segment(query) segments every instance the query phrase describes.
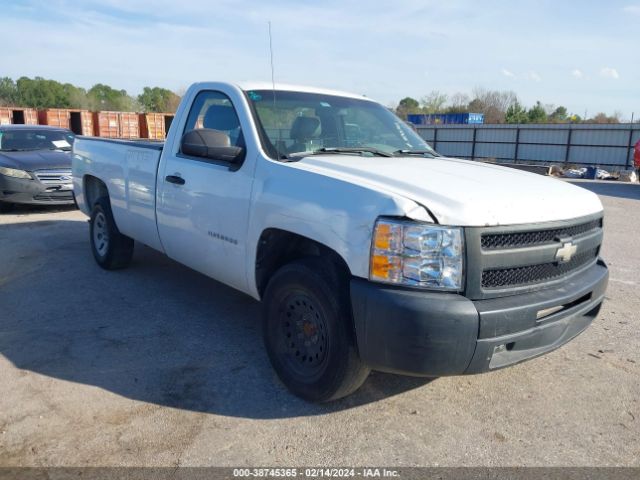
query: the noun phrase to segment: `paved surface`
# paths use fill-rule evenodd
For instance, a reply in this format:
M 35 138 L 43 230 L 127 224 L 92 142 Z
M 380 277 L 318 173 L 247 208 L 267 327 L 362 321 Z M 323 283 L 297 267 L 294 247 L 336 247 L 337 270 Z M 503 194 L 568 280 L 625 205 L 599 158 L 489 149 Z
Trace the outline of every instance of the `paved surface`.
M 328 406 L 310 405 L 291 396 L 274 376 L 261 343 L 258 303 L 179 265 L 145 247 L 137 247 L 134 264 L 127 270 L 109 274 L 97 268 L 89 252 L 87 220 L 78 211 L 23 209 L 16 214 L 0 216 L 0 465 L 163 465 L 357 465 L 478 465 L 640 465 L 640 185 L 586 182 L 581 184 L 599 193 L 607 209 L 604 255 L 611 268 L 611 284 L 602 314 L 587 331 L 565 347 L 539 359 L 504 370 L 480 376 L 423 380 L 374 373 L 357 395 Z

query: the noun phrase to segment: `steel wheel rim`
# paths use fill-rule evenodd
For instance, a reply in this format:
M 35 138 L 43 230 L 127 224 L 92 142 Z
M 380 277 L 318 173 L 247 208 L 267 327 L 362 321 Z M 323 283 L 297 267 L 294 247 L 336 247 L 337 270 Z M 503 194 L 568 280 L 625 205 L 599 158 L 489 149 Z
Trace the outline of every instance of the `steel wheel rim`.
M 322 311 L 315 300 L 306 294 L 296 293 L 287 296 L 284 300 L 278 316 L 279 322 L 279 334 L 281 338 L 283 347 L 283 358 L 289 369 L 298 375 L 307 378 L 314 377 L 323 371 L 327 360 L 328 338 L 327 322 Z
M 101 256 L 105 256 L 109 246 L 109 236 L 108 232 L 106 216 L 102 212 L 98 212 L 94 219 L 93 230 L 93 238 L 94 246 L 97 252 Z

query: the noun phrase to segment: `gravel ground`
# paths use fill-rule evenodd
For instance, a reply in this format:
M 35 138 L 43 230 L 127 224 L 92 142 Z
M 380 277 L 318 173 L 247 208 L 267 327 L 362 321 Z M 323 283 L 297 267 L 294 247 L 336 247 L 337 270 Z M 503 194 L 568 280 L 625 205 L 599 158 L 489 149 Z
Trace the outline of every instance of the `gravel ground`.
M 0 219 L 0 466 L 175 466 L 179 465 L 250 466 L 278 465 L 285 466 L 518 466 L 640 466 L 640 273 L 640 185 L 593 182 L 578 182 L 601 196 L 606 212 L 604 256 L 612 270 L 609 288 L 603 311 L 588 330 L 566 346 L 540 358 L 492 374 L 431 380 L 373 374 L 360 391 L 346 399 L 326 406 L 310 405 L 290 395 L 274 376 L 261 343 L 258 304 L 251 299 L 186 268 L 145 247 L 137 246 L 133 265 L 126 271 L 106 272 L 97 267 L 89 251 L 87 219 L 77 210 L 23 208 Z

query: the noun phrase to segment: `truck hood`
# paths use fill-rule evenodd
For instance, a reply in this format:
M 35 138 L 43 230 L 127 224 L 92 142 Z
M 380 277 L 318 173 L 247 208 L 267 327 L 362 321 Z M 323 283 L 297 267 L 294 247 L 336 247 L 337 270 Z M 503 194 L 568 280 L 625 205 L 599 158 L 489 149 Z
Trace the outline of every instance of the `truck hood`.
M 404 197 L 426 207 L 440 224 L 466 226 L 492 226 L 567 220 L 600 212 L 604 209 L 596 194 L 557 179 L 496 165 L 444 157 L 433 158 L 413 157 L 368 157 L 345 155 L 319 155 L 305 157 L 291 166 Z

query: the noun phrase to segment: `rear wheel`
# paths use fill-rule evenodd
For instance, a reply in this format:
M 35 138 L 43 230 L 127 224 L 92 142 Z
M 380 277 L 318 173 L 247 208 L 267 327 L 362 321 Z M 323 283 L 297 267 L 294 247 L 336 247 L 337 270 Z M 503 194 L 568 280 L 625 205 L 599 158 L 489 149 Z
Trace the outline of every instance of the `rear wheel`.
M 101 197 L 94 205 L 90 219 L 90 239 L 93 256 L 98 264 L 103 268 L 109 270 L 124 268 L 129 265 L 133 255 L 134 243 L 133 239 L 120 233 L 115 223 L 111 210 L 109 199 L 106 197 Z
M 295 394 L 307 400 L 319 402 L 331 401 L 346 396 L 358 389 L 369 375 L 369 369 L 361 361 L 356 350 L 349 305 L 344 289 L 349 287 L 347 282 L 341 282 L 336 273 L 327 267 L 328 261 L 317 258 L 310 258 L 289 264 L 281 268 L 270 281 L 264 295 L 263 333 L 266 348 L 273 366 L 283 383 Z

